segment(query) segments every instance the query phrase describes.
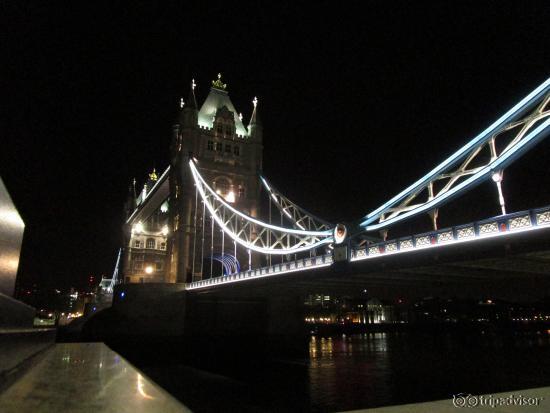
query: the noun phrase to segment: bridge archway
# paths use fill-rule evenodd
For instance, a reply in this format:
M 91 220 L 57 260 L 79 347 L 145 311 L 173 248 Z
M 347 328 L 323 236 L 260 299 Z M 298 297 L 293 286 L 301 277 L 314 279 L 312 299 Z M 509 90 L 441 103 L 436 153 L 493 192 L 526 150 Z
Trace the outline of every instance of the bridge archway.
M 216 253 L 211 256 L 207 256 L 203 257 L 203 279 L 205 279 L 213 277 L 217 277 L 221 275 L 225 276 L 237 273 L 241 271 L 241 267 L 239 261 L 234 255 L 225 253 L 226 254 Z

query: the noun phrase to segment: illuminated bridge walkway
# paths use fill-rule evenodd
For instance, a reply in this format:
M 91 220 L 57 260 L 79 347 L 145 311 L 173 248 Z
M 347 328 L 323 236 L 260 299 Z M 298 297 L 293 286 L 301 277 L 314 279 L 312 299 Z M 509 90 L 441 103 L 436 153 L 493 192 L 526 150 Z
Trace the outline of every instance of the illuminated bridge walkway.
M 550 229 L 550 207 L 537 209 L 504 215 L 471 223 L 387 241 L 372 244 L 367 247 L 354 248 L 350 252 L 349 261 L 353 262 L 380 258 L 393 254 L 411 253 L 415 251 L 441 247 L 461 243 L 478 242 L 484 239 L 499 237 L 504 237 L 523 232 Z M 329 266 L 334 263 L 333 254 L 327 254 L 320 256 L 301 259 L 237 273 L 189 283 L 185 286 L 189 290 L 218 286 L 259 278 L 278 276 L 304 270 L 313 270 Z

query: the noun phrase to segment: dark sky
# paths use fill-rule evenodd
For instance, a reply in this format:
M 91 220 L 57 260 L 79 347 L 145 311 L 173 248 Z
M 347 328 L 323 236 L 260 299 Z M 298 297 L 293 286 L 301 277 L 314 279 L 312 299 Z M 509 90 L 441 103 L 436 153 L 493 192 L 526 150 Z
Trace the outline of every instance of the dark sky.
M 84 286 L 88 275 L 112 272 L 120 240 L 123 204 L 132 176 L 141 182 L 150 168 L 166 168 L 171 127 L 178 109 L 180 96 L 187 96 L 191 77 L 196 78 L 199 105 L 208 93 L 210 81 L 221 71 L 235 106 L 249 120 L 252 98 L 257 94 L 264 127 L 264 174 L 291 198 L 317 214 L 338 222 L 359 218 L 414 181 L 478 133 L 550 75 L 550 8 L 543 2 L 394 2 L 321 2 L 302 8 L 272 2 L 268 8 L 262 2 L 239 9 L 234 2 L 202 2 L 196 7 L 186 2 L 29 2 L 13 1 L 2 4 L 2 91 L 0 172 L 27 226 L 19 275 L 24 283 L 38 282 L 46 287 Z M 510 211 L 550 204 L 548 169 L 550 143 L 544 142 L 506 171 L 504 186 Z M 498 214 L 494 187 L 488 183 L 441 212 L 443 225 Z

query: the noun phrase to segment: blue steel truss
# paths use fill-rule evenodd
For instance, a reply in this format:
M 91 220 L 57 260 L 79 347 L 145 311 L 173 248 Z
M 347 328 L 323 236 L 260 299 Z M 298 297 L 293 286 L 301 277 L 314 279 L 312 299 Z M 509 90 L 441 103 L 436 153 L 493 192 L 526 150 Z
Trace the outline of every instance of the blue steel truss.
M 361 220 L 360 227 L 365 231 L 383 230 L 392 225 L 420 214 L 435 211 L 441 206 L 493 176 L 503 176 L 501 171 L 550 134 L 550 78 L 534 90 L 485 130 L 427 174 L 378 208 L 371 212 Z M 497 152 L 495 141 L 511 132 L 516 134 L 502 151 Z M 486 147 L 490 152 L 490 160 L 477 167 L 471 165 L 480 159 Z M 434 189 L 436 183 L 444 186 L 438 191 Z M 428 199 L 419 201 L 424 195 Z
M 213 254 L 212 259 L 221 263 L 223 267 L 223 275 L 228 275 L 240 272 L 241 268 L 239 263 L 235 256 L 228 254 L 223 254 L 218 253 Z

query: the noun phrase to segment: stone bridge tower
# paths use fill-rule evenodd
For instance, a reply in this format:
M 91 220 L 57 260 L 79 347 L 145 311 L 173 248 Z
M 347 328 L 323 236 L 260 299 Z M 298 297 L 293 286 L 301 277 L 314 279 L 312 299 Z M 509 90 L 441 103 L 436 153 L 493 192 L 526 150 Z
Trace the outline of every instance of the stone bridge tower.
M 203 209 L 200 198 L 196 199 L 196 191 L 188 164 L 190 156 L 194 158 L 201 173 L 210 185 L 228 202 L 234 204 L 236 208 L 253 216 L 258 216 L 260 190 L 259 175 L 262 169 L 262 127 L 257 111 L 257 98 L 253 99 L 253 108 L 248 127 L 244 126 L 242 114 L 238 113 L 230 99 L 226 85 L 220 75 L 213 81 L 208 95 L 199 110 L 195 96 L 195 82 L 191 82 L 191 87 L 187 101 L 183 102 L 177 122 L 174 126 L 171 147 L 171 162 L 169 180 L 169 229 L 165 281 L 170 282 L 180 282 L 200 279 L 204 273 L 210 275 L 213 265 L 209 265 L 211 253 L 221 253 L 222 244 L 219 228 L 212 232 L 211 222 L 208 212 L 203 217 Z M 224 248 L 224 253 L 236 255 L 242 266 L 247 265 L 249 258 L 247 252 L 236 248 L 232 240 L 227 239 Z M 213 233 L 211 237 L 200 235 Z

